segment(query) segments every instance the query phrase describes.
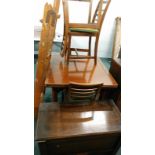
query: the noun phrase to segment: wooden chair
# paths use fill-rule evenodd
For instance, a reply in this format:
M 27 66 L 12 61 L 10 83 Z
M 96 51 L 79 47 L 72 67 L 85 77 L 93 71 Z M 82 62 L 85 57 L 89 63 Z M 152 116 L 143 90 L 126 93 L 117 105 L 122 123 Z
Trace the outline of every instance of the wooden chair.
M 67 105 L 76 105 L 74 106 L 81 105 L 79 106 L 83 105 L 87 105 L 93 103 L 95 103 L 95 101 L 98 101 L 100 95 L 100 91 L 102 86 L 102 84 L 91 84 L 87 83 L 89 84 L 75 83 L 70 83 L 70 84 L 65 93 L 64 104 Z
M 102 25 L 103 22 L 111 0 L 106 1 L 100 0 L 99 1 L 93 17 L 91 22 L 92 0 L 84 0 L 79 2 L 88 2 L 90 3 L 89 8 L 88 22 L 87 24 L 79 23 L 70 23 L 69 19 L 68 2 L 68 1 L 72 1 L 70 0 L 63 0 L 64 18 L 64 34 L 62 48 L 61 56 L 66 56 L 64 57 L 68 60 L 66 61 L 69 62 L 69 59 L 84 59 L 88 58 L 93 59 L 95 60 L 95 64 L 97 63 L 97 59 L 98 43 Z M 88 49 L 72 48 L 71 47 L 71 40 L 72 36 L 81 36 L 89 37 L 89 47 Z M 96 39 L 95 43 L 94 56 L 91 56 L 91 43 L 92 37 L 95 37 Z M 78 55 L 78 52 L 86 52 L 88 53 L 87 57 L 86 55 Z M 72 55 L 72 51 L 75 51 L 77 55 Z M 73 1 L 77 1 L 78 0 L 71 0 Z
M 36 76 L 34 90 L 34 108 L 35 116 L 37 116 L 37 115 L 39 104 L 41 101 L 43 97 L 43 93 L 45 88 L 44 81 L 45 83 L 46 74 L 50 63 L 52 46 L 55 33 L 56 21 L 57 23 L 59 5 L 60 1 L 59 0 L 55 0 L 54 3 L 53 8 L 51 4 L 46 3 L 44 7 L 44 13 L 42 21 L 42 29 L 40 42 L 39 47 L 38 59 L 37 63 Z
M 69 15 L 68 6 L 68 2 L 67 0 L 63 0 L 63 4 L 64 18 L 64 33 L 63 38 L 62 49 L 61 56 L 65 56 L 64 55 L 66 56 L 67 52 L 68 35 L 69 29 Z M 88 23 L 92 22 L 91 21 L 91 17 L 92 5 L 92 0 L 86 0 L 84 1 L 80 1 L 83 2 L 88 2 L 89 4 L 89 10 L 88 19 Z M 77 0 L 69 0 L 72 1 L 79 1 Z

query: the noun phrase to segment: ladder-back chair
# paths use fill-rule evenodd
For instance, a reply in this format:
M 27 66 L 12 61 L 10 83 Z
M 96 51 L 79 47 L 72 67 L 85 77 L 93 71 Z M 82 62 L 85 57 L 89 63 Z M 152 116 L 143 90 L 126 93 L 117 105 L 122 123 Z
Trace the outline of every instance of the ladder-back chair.
M 38 58 L 36 70 L 36 76 L 34 90 L 34 108 L 35 116 L 37 116 L 37 115 L 39 104 L 41 101 L 43 97 L 43 93 L 45 88 L 44 84 L 48 67 L 50 63 L 52 46 L 53 45 L 53 41 L 55 34 L 56 22 L 57 22 L 59 6 L 60 2 L 59 0 L 55 0 L 53 6 L 53 8 L 51 4 L 46 3 L 44 7 L 44 13 L 42 21 L 42 28 L 40 41 L 39 46 Z
M 94 13 L 92 20 L 91 19 L 91 13 L 90 9 L 92 9 L 92 0 L 83 0 L 79 2 L 90 2 L 89 13 L 88 19 L 88 23 L 87 24 L 79 23 L 70 23 L 69 18 L 69 14 L 68 1 L 71 1 L 69 0 L 63 0 L 64 19 L 64 33 L 62 47 L 61 56 L 66 56 L 64 57 L 68 60 L 66 61 L 69 62 L 69 59 L 88 59 L 86 58 L 94 59 L 95 61 L 95 65 L 97 62 L 97 57 L 98 47 L 98 43 L 102 25 L 103 22 L 107 11 L 110 4 L 111 0 L 103 1 L 105 0 L 99 0 L 98 4 Z M 89 37 L 89 45 L 88 43 L 89 48 L 88 49 L 72 48 L 71 47 L 71 40 L 72 36 L 78 36 L 83 37 L 81 36 Z M 94 37 L 96 38 L 95 43 L 94 54 L 92 57 L 91 52 L 91 47 L 92 37 Z M 78 52 L 86 52 L 89 54 L 87 55 L 79 55 Z M 72 55 L 72 51 L 76 51 L 76 55 Z
M 84 83 L 86 84 L 82 83 L 70 83 L 68 88 L 67 89 L 65 93 L 64 104 L 67 105 L 71 105 L 75 106 L 80 105 L 86 105 L 96 102 L 94 101 L 98 101 L 100 94 L 101 88 L 103 84 L 96 84 Z

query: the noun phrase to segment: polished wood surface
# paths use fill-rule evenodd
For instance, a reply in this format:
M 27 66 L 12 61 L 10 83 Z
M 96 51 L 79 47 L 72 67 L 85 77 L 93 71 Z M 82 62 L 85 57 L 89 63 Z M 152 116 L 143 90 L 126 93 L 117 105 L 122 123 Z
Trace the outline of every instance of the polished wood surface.
M 120 113 L 116 106 L 112 100 L 107 100 L 97 104 L 93 104 L 86 106 L 67 107 L 59 104 L 55 102 L 51 103 L 45 103 L 41 104 L 39 110 L 39 114 L 37 124 L 36 136 L 35 138 L 38 142 L 41 153 L 41 155 L 60 154 L 66 154 L 70 155 L 71 153 L 90 152 L 98 155 L 103 154 L 111 155 L 118 145 L 120 141 L 121 124 Z
M 102 101 L 101 103 L 84 106 L 67 107 L 59 104 L 55 102 L 51 103 L 45 103 L 40 105 L 38 120 L 37 125 L 36 139 L 39 140 L 48 139 L 52 139 L 72 137 L 77 136 L 75 137 L 81 136 L 98 134 L 102 134 L 120 132 L 121 128 L 120 129 L 121 122 L 120 117 L 120 113 L 116 106 L 115 105 L 111 100 L 106 100 L 108 101 Z
M 73 61 L 68 64 L 64 61 L 64 59 L 58 54 L 60 53 L 54 53 L 53 51 L 53 55 L 51 59 L 51 63 L 48 71 L 45 83 L 47 87 L 48 86 L 58 88 L 60 88 L 68 86 L 70 82 L 85 83 L 95 84 L 97 83 L 101 83 L 104 85 L 101 87 L 112 88 L 117 88 L 118 84 L 117 83 L 105 66 L 103 64 L 99 58 L 96 60 L 98 61 L 97 65 L 94 65 L 94 63 L 92 59 L 84 60 L 79 60 Z
M 42 22 L 42 28 L 40 41 L 39 48 L 37 65 L 36 70 L 36 76 L 34 88 L 34 108 L 35 116 L 37 116 L 38 108 L 39 105 L 43 97 L 43 95 L 45 87 L 45 81 L 47 72 L 50 62 L 51 55 L 51 51 L 53 44 L 53 40 L 55 35 L 55 31 L 57 20 L 58 16 L 57 18 L 59 8 L 60 0 L 55 0 L 53 6 L 50 4 L 46 3 L 44 7 L 44 10 Z

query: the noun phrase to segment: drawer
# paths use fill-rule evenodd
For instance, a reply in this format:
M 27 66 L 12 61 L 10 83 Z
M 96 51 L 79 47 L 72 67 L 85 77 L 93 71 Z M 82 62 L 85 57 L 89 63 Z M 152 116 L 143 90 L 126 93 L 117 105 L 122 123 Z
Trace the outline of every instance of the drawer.
M 70 153 L 87 152 L 95 151 L 97 150 L 106 151 L 110 150 L 109 151 L 113 150 L 113 149 L 115 146 L 120 137 L 119 135 L 111 135 L 113 136 L 94 137 L 84 138 L 80 138 L 82 139 L 77 138 L 55 141 L 47 141 L 46 144 L 48 154 L 53 154 Z

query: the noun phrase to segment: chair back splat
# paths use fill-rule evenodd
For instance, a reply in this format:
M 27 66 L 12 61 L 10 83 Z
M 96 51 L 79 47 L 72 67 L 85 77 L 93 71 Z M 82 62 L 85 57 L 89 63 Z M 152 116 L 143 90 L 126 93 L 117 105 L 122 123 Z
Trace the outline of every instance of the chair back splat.
M 97 27 L 100 31 L 106 14 L 110 4 L 111 0 L 103 1 L 105 0 L 101 0 L 99 1 L 94 14 L 93 16 L 92 23 L 96 23 L 97 25 Z
M 69 87 L 66 93 L 65 94 L 65 99 L 64 103 L 68 105 L 83 105 L 93 103 L 96 101 L 98 101 L 99 98 L 102 85 L 103 84 L 88 84 L 74 83 L 70 83 Z

